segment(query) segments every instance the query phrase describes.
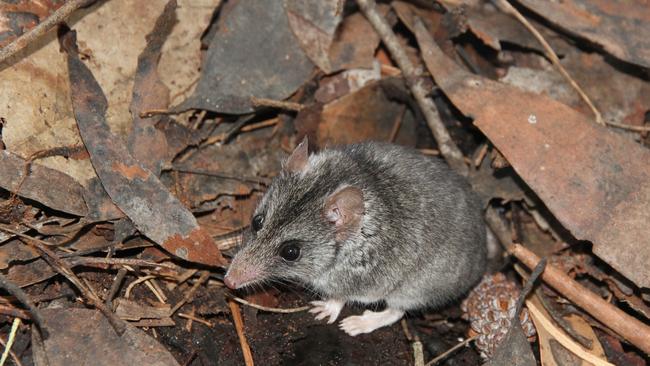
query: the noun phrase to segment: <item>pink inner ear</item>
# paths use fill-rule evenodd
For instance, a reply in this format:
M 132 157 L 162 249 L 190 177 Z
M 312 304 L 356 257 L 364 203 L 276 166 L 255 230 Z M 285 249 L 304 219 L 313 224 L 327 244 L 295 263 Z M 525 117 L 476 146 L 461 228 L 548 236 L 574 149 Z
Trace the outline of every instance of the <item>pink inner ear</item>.
M 363 192 L 358 188 L 350 186 L 338 190 L 326 199 L 324 214 L 328 221 L 335 225 L 339 239 L 344 239 L 350 233 L 358 229 L 360 225 L 364 212 Z
M 328 221 L 329 221 L 337 226 L 341 226 L 343 222 L 342 218 L 341 213 L 338 207 L 335 206 L 326 211 L 325 215 Z
M 306 169 L 308 161 L 308 140 L 306 135 L 301 142 L 294 150 L 289 157 L 285 163 L 284 167 L 287 171 L 296 173 L 304 171 Z

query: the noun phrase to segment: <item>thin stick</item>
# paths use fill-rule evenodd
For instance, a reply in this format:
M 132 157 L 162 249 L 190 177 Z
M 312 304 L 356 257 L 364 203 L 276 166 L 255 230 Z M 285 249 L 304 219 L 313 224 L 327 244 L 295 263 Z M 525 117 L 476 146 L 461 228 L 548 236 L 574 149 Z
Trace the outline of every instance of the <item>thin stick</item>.
M 607 125 L 612 126 L 618 128 L 624 129 L 637 132 L 649 132 L 650 130 L 650 126 L 636 126 L 625 124 L 618 123 L 614 122 L 606 122 Z
M 442 122 L 436 106 L 428 96 L 429 89 L 426 91 L 421 73 L 414 67 L 385 18 L 376 10 L 376 4 L 374 0 L 357 0 L 358 4 L 365 16 L 379 35 L 395 61 L 401 70 L 404 78 L 419 106 L 435 139 L 442 154 L 448 163 L 454 170 L 463 175 L 467 176 L 469 170 L 464 161 L 463 155 L 457 146 L 453 141 L 447 130 Z
M 412 343 L 414 362 L 414 366 L 423 366 L 425 365 L 424 361 L 423 346 L 421 341 L 417 340 Z
M 33 42 L 47 32 L 54 26 L 61 22 L 72 14 L 77 9 L 91 3 L 93 1 L 85 0 L 69 0 L 62 6 L 53 13 L 42 22 L 10 43 L 0 50 L 0 63 L 1 63 L 18 52 L 31 42 Z
M 167 263 L 158 263 L 146 260 L 139 259 L 125 258 L 111 258 L 89 257 L 73 257 L 65 260 L 68 264 L 72 266 L 89 265 L 97 264 L 112 265 L 126 265 L 130 266 L 153 267 L 158 267 L 170 269 L 178 269 L 175 265 Z
M 243 132 L 248 132 L 259 129 L 277 125 L 279 123 L 280 119 L 279 117 L 274 117 L 274 118 L 256 123 L 248 125 L 243 126 L 240 131 Z
M 184 318 L 189 320 L 198 322 L 203 324 L 211 328 L 214 326 L 212 323 L 206 320 L 195 316 L 191 314 L 181 313 L 179 311 L 178 315 L 179 317 Z
M 238 304 L 234 301 L 231 298 L 228 302 L 239 339 L 242 350 L 245 363 L 246 366 L 254 366 L 254 364 L 251 350 L 244 333 L 244 327 L 240 309 Z
M 209 271 L 202 271 L 199 278 L 185 295 L 183 299 L 176 304 L 170 311 L 170 317 L 180 308 L 187 302 L 191 300 L 198 288 L 205 282 L 206 282 L 210 275 Z
M 293 102 L 283 101 L 264 98 L 258 98 L 254 96 L 250 98 L 252 103 L 253 107 L 267 107 L 280 109 L 298 112 L 304 108 L 303 104 Z
M 597 124 L 605 125 L 601 114 L 587 95 L 561 64 L 559 59 L 556 53 L 544 38 L 530 22 L 516 9 L 506 0 L 495 0 L 496 4 L 502 11 L 515 17 L 533 35 L 542 46 L 547 56 L 562 75 L 594 113 Z
M 541 277 L 544 281 L 573 303 L 581 308 L 628 341 L 646 353 L 650 354 L 650 328 L 639 320 L 631 316 L 604 300 L 598 295 L 581 285 L 561 271 L 548 264 Z M 508 250 L 529 268 L 534 268 L 540 260 L 537 255 L 519 244 L 513 244 Z
M 191 311 L 189 315 L 192 316 L 189 318 L 188 319 L 185 328 L 188 333 L 190 333 L 192 329 L 193 322 L 192 318 L 190 318 L 195 316 L 195 308 L 193 305 L 191 308 Z M 179 317 L 181 314 L 182 313 L 179 313 Z
M 231 296 L 230 298 L 235 301 L 244 305 L 263 311 L 275 313 L 295 313 L 305 311 L 310 309 L 310 307 L 306 306 L 295 308 L 277 308 L 267 307 L 255 304 L 235 296 Z
M 152 275 L 146 275 L 148 276 L 144 276 L 140 277 L 133 281 L 127 286 L 124 297 L 127 299 L 131 297 L 130 296 L 132 290 L 137 284 L 145 282 L 151 279 L 156 277 Z
M 127 270 L 124 268 L 120 268 L 112 284 L 108 295 L 105 301 L 106 306 L 110 309 L 112 308 L 112 301 L 116 295 L 120 288 L 127 273 Z
M 13 360 L 16 366 L 23 366 L 22 362 L 20 360 L 13 350 L 10 349 L 9 353 Z M 0 344 L 1 344 L 6 347 L 7 346 L 7 342 L 5 342 L 0 336 Z
M 21 323 L 21 319 L 19 318 L 14 318 L 14 319 L 8 340 L 1 358 L 0 359 L 0 366 L 3 366 L 7 359 L 10 351 L 15 339 L 15 336 L 19 327 Z
M 189 279 L 193 276 L 198 272 L 198 269 L 188 269 L 188 270 L 181 274 L 176 277 L 176 279 L 177 283 L 173 284 L 171 288 L 171 290 L 175 289 L 175 288 L 183 283 Z
M 478 336 L 479 335 L 475 335 L 457 344 L 448 350 L 441 354 L 437 356 L 425 364 L 425 366 L 430 366 L 434 365 L 444 359 L 449 355 L 458 349 L 466 345 L 475 340 Z

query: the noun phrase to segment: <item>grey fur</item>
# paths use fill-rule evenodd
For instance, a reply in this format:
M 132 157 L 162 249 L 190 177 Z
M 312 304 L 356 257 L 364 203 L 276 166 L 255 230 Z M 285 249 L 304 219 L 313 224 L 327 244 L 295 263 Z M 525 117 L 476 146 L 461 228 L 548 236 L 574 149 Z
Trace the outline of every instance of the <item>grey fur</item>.
M 250 232 L 245 244 L 235 258 L 231 266 L 257 272 L 260 280 L 274 277 L 300 281 L 328 298 L 367 303 L 385 300 L 389 307 L 405 311 L 428 307 L 439 307 L 462 296 L 482 277 L 486 260 L 485 229 L 479 202 L 471 191 L 468 183 L 438 159 L 427 157 L 414 150 L 386 143 L 369 142 L 325 150 L 310 156 L 306 170 L 300 173 L 281 172 L 271 185 L 256 210 L 256 214 L 265 214 L 263 228 L 257 233 Z M 363 191 L 365 209 L 360 230 L 338 244 L 332 224 L 323 217 L 323 205 L 328 196 L 348 184 Z M 279 245 L 288 240 L 299 240 L 302 244 L 301 257 L 297 262 L 287 263 L 278 255 Z

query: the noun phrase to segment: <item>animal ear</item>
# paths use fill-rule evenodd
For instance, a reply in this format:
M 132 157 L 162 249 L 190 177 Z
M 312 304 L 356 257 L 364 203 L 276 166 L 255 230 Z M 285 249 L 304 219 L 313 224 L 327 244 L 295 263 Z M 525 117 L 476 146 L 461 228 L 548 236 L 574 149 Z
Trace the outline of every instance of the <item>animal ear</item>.
M 294 150 L 286 161 L 284 165 L 284 170 L 294 173 L 301 172 L 305 170 L 307 166 L 308 160 L 308 140 L 306 134 L 303 139 Z
M 324 214 L 325 218 L 336 227 L 336 236 L 337 240 L 344 240 L 353 232 L 359 229 L 364 212 L 363 192 L 358 187 L 348 186 L 338 190 L 329 196 L 325 201 Z

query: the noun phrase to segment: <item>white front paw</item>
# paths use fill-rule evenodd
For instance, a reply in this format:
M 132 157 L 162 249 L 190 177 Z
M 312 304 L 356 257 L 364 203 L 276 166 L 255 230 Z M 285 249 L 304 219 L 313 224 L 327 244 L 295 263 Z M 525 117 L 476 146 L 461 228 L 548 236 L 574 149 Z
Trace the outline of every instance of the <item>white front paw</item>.
M 349 335 L 354 336 L 364 333 L 369 333 L 381 327 L 387 326 L 392 324 L 399 320 L 404 315 L 404 311 L 387 308 L 386 310 L 379 312 L 375 312 L 367 310 L 360 316 L 351 316 L 346 318 L 340 323 L 339 327 Z
M 308 311 L 316 315 L 315 320 L 321 320 L 329 316 L 328 324 L 333 323 L 338 317 L 344 305 L 344 302 L 337 300 L 329 300 L 327 301 L 314 301 L 310 302 L 314 307 Z
M 349 335 L 354 336 L 364 333 L 369 333 L 376 329 L 375 323 L 374 319 L 369 318 L 363 315 L 359 316 L 350 316 L 346 318 L 341 321 L 339 327 Z

